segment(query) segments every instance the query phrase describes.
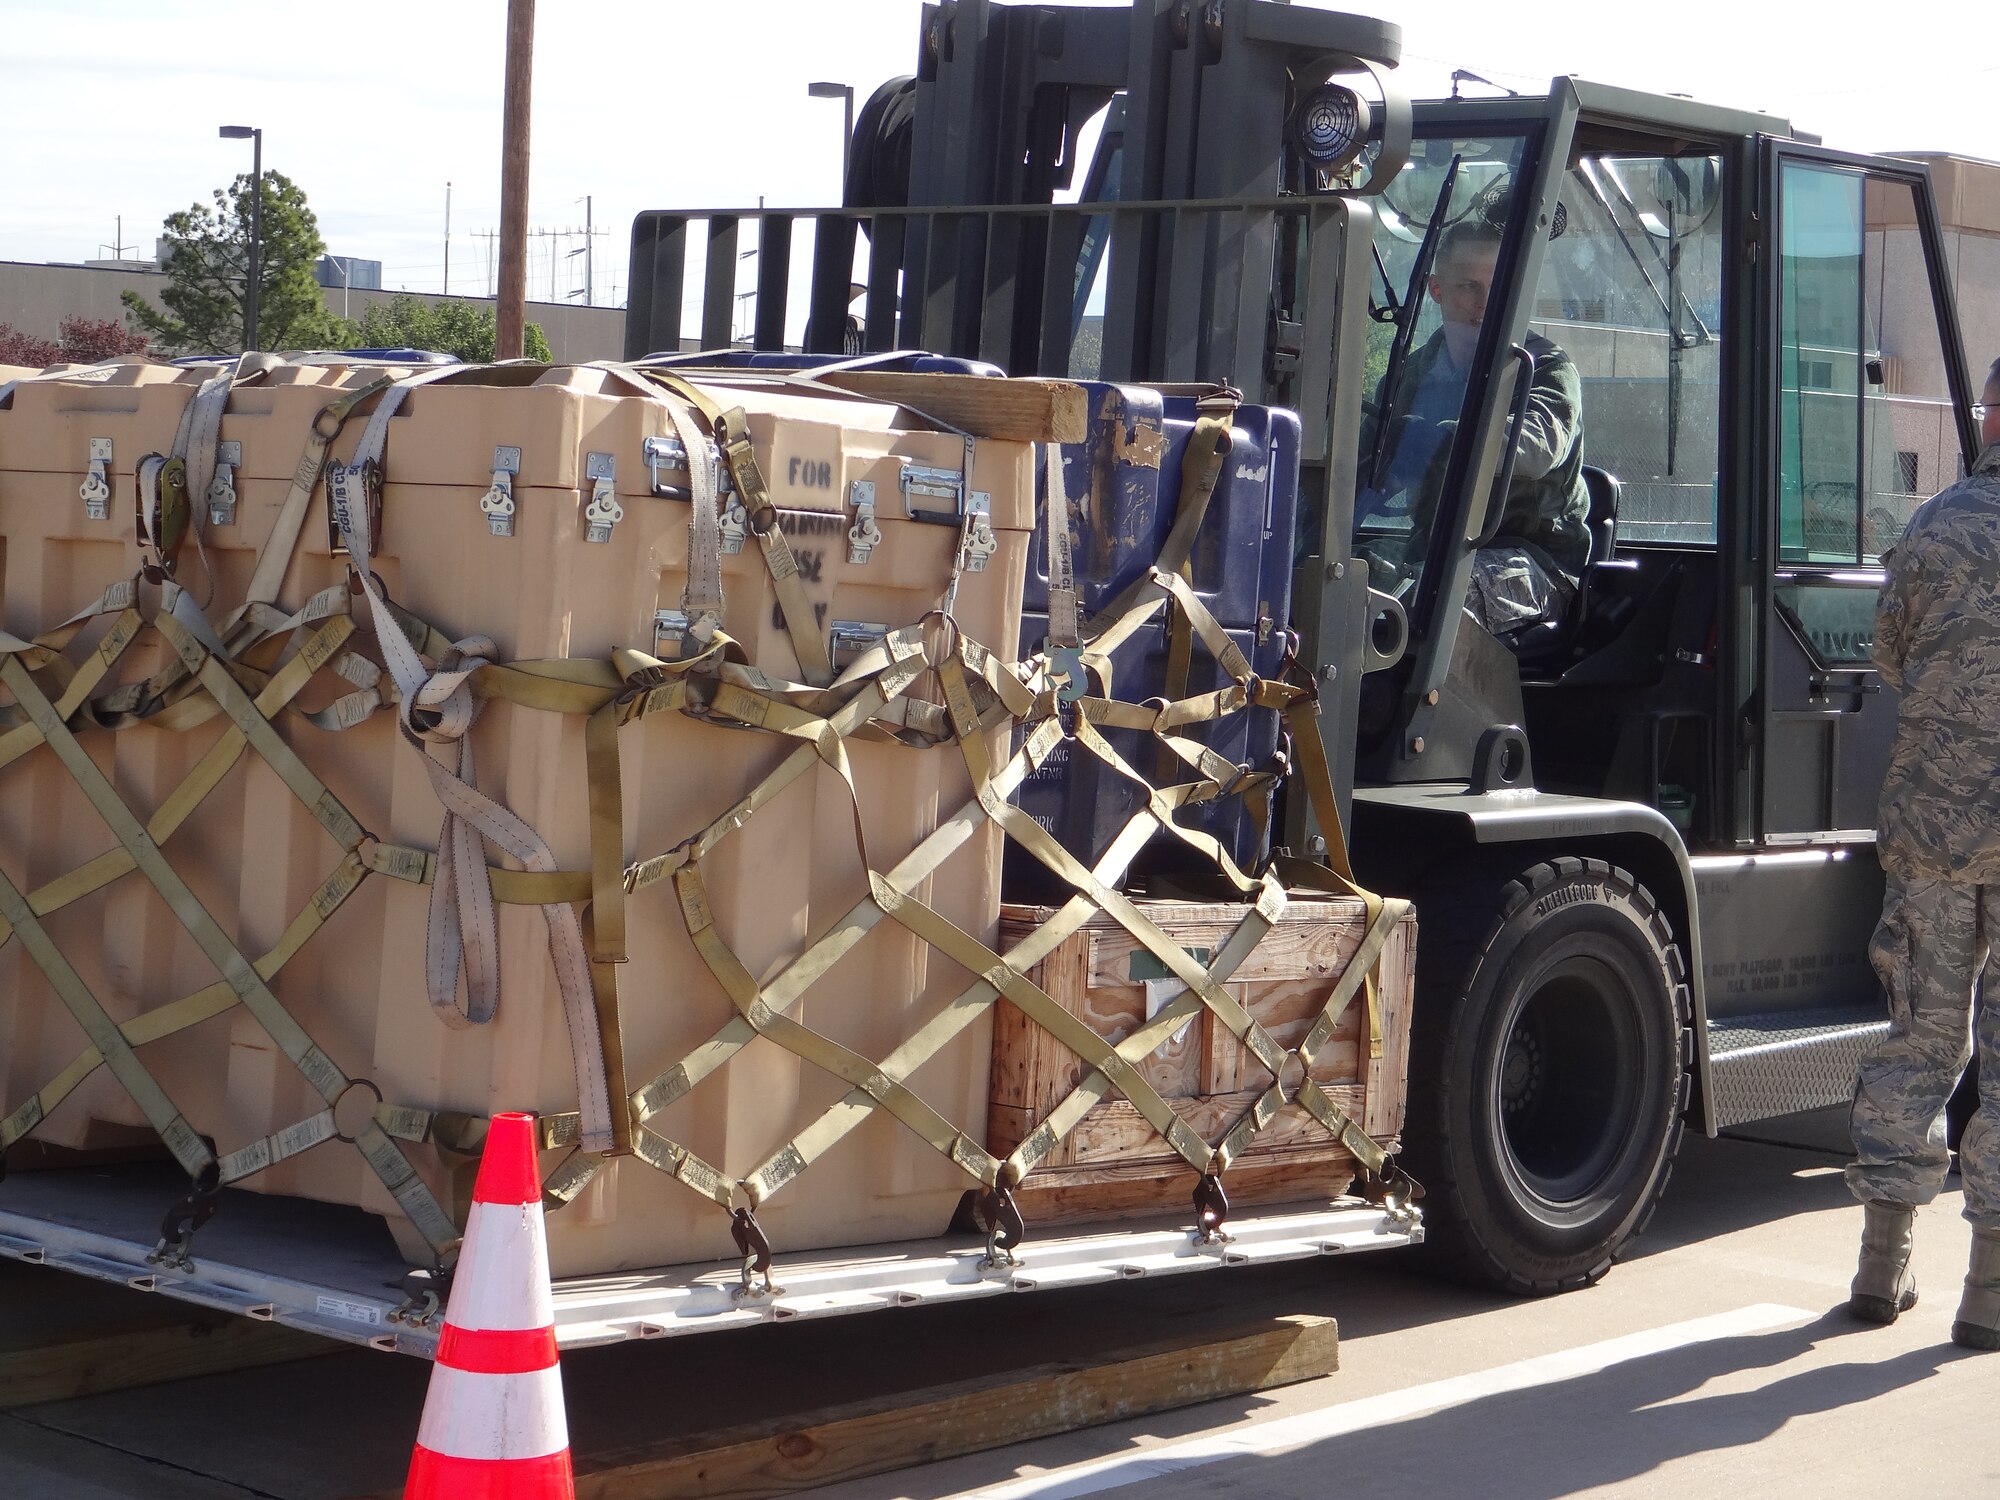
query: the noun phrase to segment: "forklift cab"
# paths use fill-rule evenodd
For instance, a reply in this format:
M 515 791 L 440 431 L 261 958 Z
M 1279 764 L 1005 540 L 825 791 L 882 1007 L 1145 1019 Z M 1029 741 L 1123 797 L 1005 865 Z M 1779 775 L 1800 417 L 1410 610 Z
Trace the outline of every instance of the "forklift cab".
M 1535 786 L 1658 806 L 1696 848 L 1744 848 L 1867 837 L 1895 711 L 1868 659 L 1880 558 L 1923 498 L 1957 477 L 1973 451 L 1961 348 L 1926 170 L 1913 163 L 1845 155 L 1807 144 L 1773 119 L 1561 79 L 1548 98 L 1419 102 L 1410 162 L 1384 193 L 1375 236 L 1376 289 L 1368 371 L 1380 394 L 1359 458 L 1355 543 L 1361 556 L 1392 555 L 1384 582 L 1408 615 L 1410 651 L 1369 690 L 1363 778 L 1389 784 L 1471 778 L 1472 736 L 1438 729 L 1456 714 L 1526 729 Z M 1530 330 L 1565 349 L 1582 378 L 1583 458 L 1591 488 L 1592 552 L 1575 612 L 1499 655 L 1458 638 L 1475 627 L 1459 605 L 1474 550 L 1493 536 Z M 1439 312 L 1423 288 L 1449 227 L 1484 213 L 1501 233 L 1500 255 L 1477 349 L 1447 393 L 1456 409 L 1421 477 L 1437 519 L 1425 534 L 1385 434 L 1408 420 L 1409 365 L 1439 343 Z
M 1437 519 L 1389 576 L 1408 619 L 1409 652 L 1364 686 L 1355 822 L 1368 876 L 1396 890 L 1419 888 L 1447 849 L 1413 810 L 1487 798 L 1486 838 L 1504 839 L 1504 798 L 1592 799 L 1567 813 L 1566 847 L 1600 846 L 1646 878 L 1687 946 L 1694 1001 L 1698 1121 L 1709 1129 L 1843 1099 L 1864 1032 L 1880 1027 L 1881 1001 L 1864 949 L 1880 900 L 1872 832 L 1897 706 L 1869 660 L 1881 558 L 1923 499 L 1961 475 L 1975 451 L 1964 355 L 1927 168 L 1914 162 L 1833 152 L 1794 135 L 1782 120 L 1560 79 L 1547 97 L 1418 102 L 1411 157 L 1379 214 L 1371 369 L 1389 370 L 1436 330 L 1421 293 L 1437 222 L 1503 205 L 1499 265 L 1457 418 L 1429 470 Z M 1493 533 L 1529 331 L 1564 348 L 1582 375 L 1583 462 L 1595 472 L 1593 551 L 1573 614 L 1510 651 L 1460 608 L 1473 552 Z M 1396 540 L 1396 503 L 1367 495 L 1371 455 L 1363 449 L 1355 542 L 1365 556 Z M 1651 813 L 1649 835 L 1618 845 L 1618 820 Z

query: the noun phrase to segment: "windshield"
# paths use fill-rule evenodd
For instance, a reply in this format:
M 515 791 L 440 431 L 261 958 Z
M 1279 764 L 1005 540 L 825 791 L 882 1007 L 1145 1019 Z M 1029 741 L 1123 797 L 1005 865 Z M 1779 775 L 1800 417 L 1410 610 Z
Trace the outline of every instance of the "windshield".
M 1412 602 L 1432 552 L 1432 525 L 1458 438 L 1470 376 L 1490 358 L 1490 341 L 1483 333 L 1487 309 L 1502 305 L 1509 274 L 1503 258 L 1512 216 L 1533 209 L 1526 194 L 1513 191 L 1522 174 L 1526 138 L 1498 130 L 1469 134 L 1461 128 L 1418 138 L 1406 167 L 1384 193 L 1378 206 L 1366 382 L 1368 390 L 1357 466 L 1356 549 L 1370 564 L 1371 586 Z

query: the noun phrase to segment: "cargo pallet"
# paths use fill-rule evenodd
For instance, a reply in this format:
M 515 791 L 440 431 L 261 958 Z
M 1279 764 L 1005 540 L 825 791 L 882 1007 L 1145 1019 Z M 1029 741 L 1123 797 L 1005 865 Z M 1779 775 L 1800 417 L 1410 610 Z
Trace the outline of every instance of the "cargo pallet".
M 1421 1225 L 1402 1213 L 1353 1199 L 1266 1208 L 1227 1221 L 1227 1239 L 1205 1244 L 1188 1224 L 1164 1218 L 1027 1239 L 1018 1252 L 1019 1265 L 987 1267 L 984 1240 L 966 1235 L 850 1249 L 777 1253 L 774 1295 L 743 1295 L 740 1265 L 733 1260 L 556 1280 L 556 1339 L 563 1350 L 765 1324 L 1407 1246 L 1422 1239 Z M 21 1171 L 0 1186 L 0 1257 L 39 1264 L 371 1348 L 429 1358 L 436 1352 L 436 1323 L 414 1323 L 405 1312 L 411 1273 L 379 1220 L 358 1210 L 228 1190 L 213 1221 L 195 1237 L 191 1269 L 149 1264 L 161 1214 L 181 1190 L 170 1167 Z

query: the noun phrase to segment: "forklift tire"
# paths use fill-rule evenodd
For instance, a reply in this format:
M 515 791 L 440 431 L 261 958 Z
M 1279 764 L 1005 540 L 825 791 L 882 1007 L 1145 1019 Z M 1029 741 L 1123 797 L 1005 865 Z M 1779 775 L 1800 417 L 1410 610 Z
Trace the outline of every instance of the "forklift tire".
M 1646 1223 L 1664 1190 L 1679 1143 L 1689 1084 L 1689 999 L 1681 953 L 1655 899 L 1630 873 L 1598 860 L 1563 857 L 1522 871 L 1436 885 L 1418 893 L 1418 975 L 1403 1163 L 1425 1190 L 1425 1259 L 1440 1273 L 1520 1295 L 1546 1295 L 1596 1282 Z

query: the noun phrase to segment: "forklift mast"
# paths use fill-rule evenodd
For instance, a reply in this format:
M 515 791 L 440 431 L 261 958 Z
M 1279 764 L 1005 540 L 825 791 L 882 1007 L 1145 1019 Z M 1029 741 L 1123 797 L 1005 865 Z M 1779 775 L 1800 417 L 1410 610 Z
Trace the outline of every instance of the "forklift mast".
M 1349 553 L 1375 230 L 1371 198 L 1402 169 L 1410 137 L 1410 108 L 1389 77 L 1400 56 L 1400 29 L 1387 22 L 1271 0 L 1140 0 L 1129 9 L 944 0 L 923 10 L 916 74 L 887 81 L 858 112 L 840 208 L 643 213 L 634 222 L 625 351 L 628 358 L 732 347 L 854 356 L 907 349 L 991 364 L 1007 373 L 1139 383 L 1233 385 L 1249 402 L 1293 409 L 1301 417 L 1300 566 L 1293 621 L 1322 663 L 1321 727 L 1343 807 L 1351 790 L 1359 678 L 1369 665 L 1371 593 Z M 794 242 L 809 234 L 811 272 L 803 318 L 792 314 Z M 1075 181 L 1087 124 L 1103 119 L 1081 201 L 1055 201 Z M 747 328 L 736 278 L 746 229 L 759 252 Z M 1313 835 L 1300 808 L 1284 836 L 1295 848 Z M 700 306 L 699 329 L 683 329 L 683 307 Z

